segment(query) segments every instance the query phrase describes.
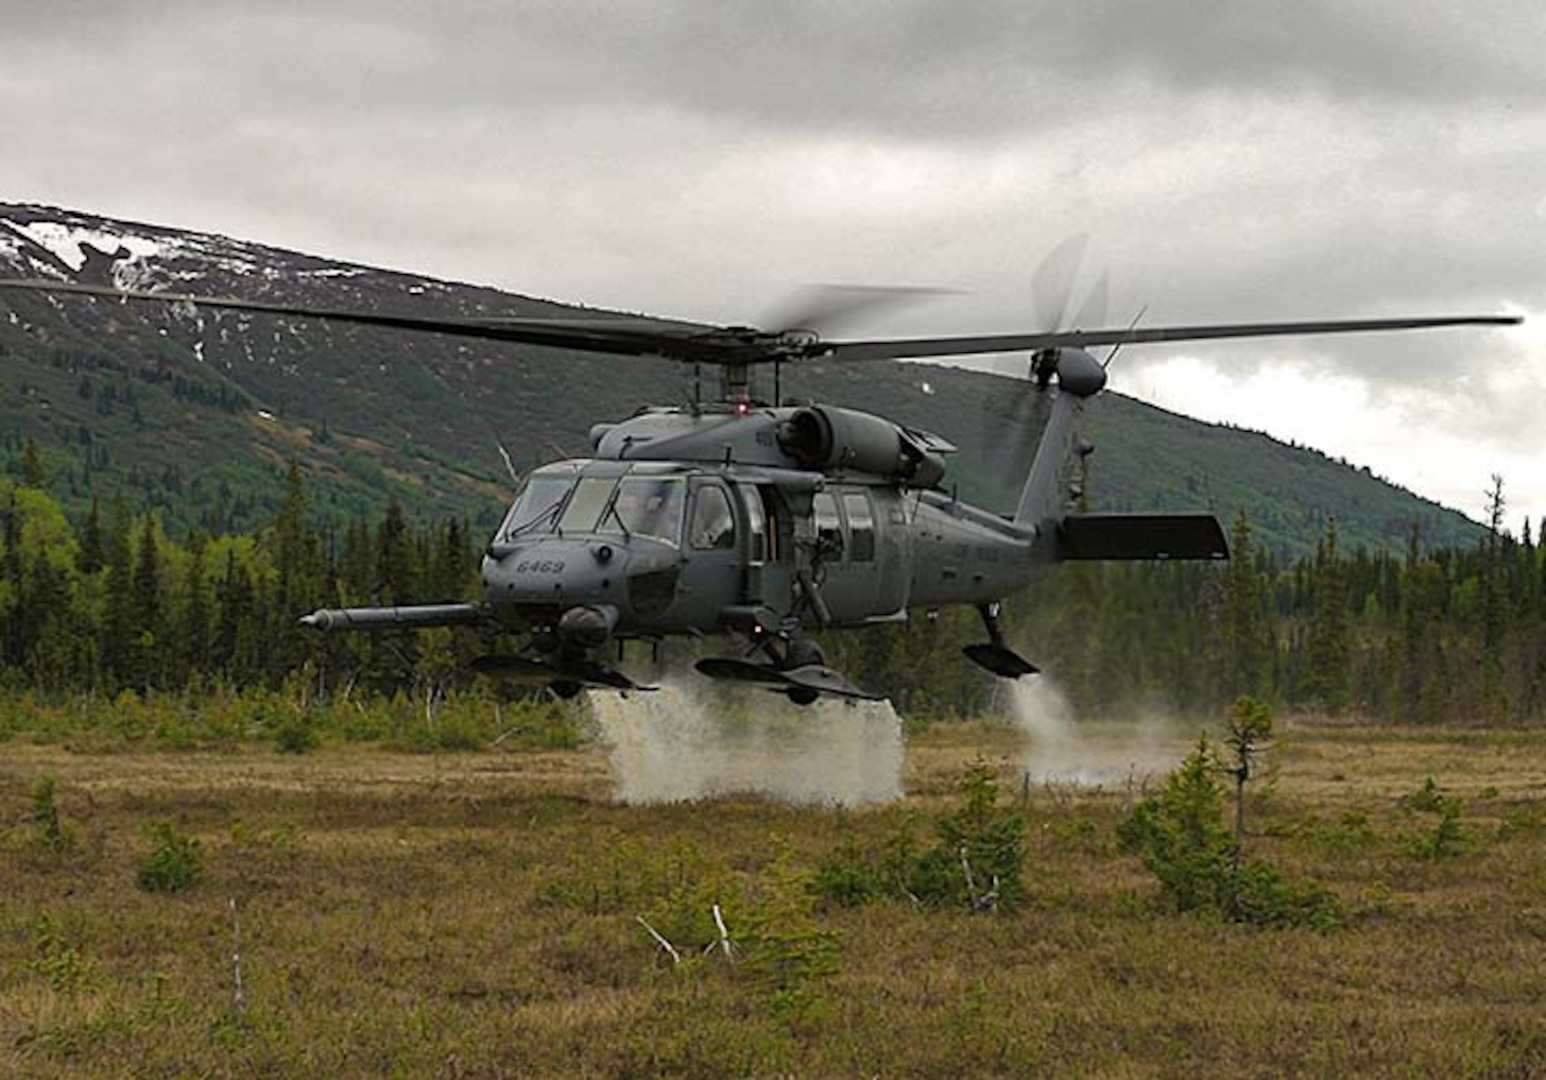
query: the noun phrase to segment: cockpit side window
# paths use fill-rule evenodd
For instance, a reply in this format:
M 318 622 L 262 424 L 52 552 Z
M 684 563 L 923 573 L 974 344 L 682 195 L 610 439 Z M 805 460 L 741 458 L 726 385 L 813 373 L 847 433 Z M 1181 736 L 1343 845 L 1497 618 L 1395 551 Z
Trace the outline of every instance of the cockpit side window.
M 734 518 L 725 491 L 716 485 L 697 488 L 689 529 L 689 540 L 692 547 L 698 549 L 727 549 L 735 547 L 735 531 Z
M 558 523 L 558 529 L 563 532 L 592 532 L 598 529 L 598 523 L 617 483 L 616 477 L 588 477 L 580 480 L 563 511 Z
M 515 501 L 500 531 L 500 539 L 508 540 L 521 533 L 531 531 L 550 532 L 558 508 L 574 486 L 575 481 L 573 475 L 546 475 L 538 473 L 530 477 Z
M 844 539 L 837 501 L 833 494 L 826 492 L 816 493 L 813 499 L 813 514 L 817 537 L 818 547 L 826 558 L 841 558 L 844 548 Z
M 685 498 L 685 482 L 678 478 L 631 477 L 621 481 L 612 512 L 602 519 L 600 531 L 615 532 L 651 537 L 679 544 Z

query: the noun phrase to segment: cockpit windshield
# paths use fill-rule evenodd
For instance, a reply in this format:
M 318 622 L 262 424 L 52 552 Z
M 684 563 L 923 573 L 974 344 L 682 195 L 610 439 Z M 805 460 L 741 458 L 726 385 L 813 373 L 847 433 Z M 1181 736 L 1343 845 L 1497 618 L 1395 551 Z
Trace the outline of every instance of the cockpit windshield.
M 575 484 L 576 478 L 573 473 L 553 473 L 539 472 L 530 477 L 512 507 L 500 531 L 500 538 L 507 540 L 536 526 L 540 532 L 552 527 L 552 518 Z
M 637 476 L 624 479 L 619 486 L 613 510 L 602 520 L 601 531 L 621 531 L 631 535 L 642 535 L 678 544 L 680 536 L 686 485 L 682 478 Z
M 579 462 L 548 466 L 530 476 L 499 530 L 497 541 L 508 542 L 529 535 L 551 533 L 607 533 L 631 536 L 646 536 L 677 544 L 681 542 L 687 485 L 684 477 L 644 473 L 619 476 L 581 476 Z
M 559 532 L 595 532 L 600 527 L 598 523 L 603 510 L 606 506 L 617 483 L 616 476 L 602 477 L 586 477 L 580 481 L 559 519 L 558 528 Z

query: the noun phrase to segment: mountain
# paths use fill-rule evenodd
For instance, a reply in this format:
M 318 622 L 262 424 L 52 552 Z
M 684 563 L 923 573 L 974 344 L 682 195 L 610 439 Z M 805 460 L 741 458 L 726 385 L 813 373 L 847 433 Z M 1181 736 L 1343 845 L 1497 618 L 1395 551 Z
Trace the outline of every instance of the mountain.
M 590 424 L 626 416 L 645 403 L 684 403 L 694 395 L 691 369 L 667 361 L 602 357 L 534 346 L 471 343 L 422 334 L 240 313 L 8 291 L 0 295 L 0 467 L 17 468 L 26 438 L 40 446 L 50 489 L 74 516 L 83 516 L 93 493 L 109 501 L 121 492 L 132 510 L 156 509 L 169 529 L 247 529 L 273 518 L 288 461 L 302 462 L 314 511 L 327 524 L 381 512 L 392 497 L 417 515 L 465 515 L 480 531 L 494 527 L 510 491 L 501 446 L 520 472 L 555 457 L 585 453 Z M 1401 550 L 1414 523 L 1430 545 L 1474 543 L 1481 528 L 1463 516 L 1311 450 L 1283 445 L 1262 434 L 1195 422 L 1110 392 L 1096 402 L 1088 429 L 1095 445 L 1087 488 L 1091 510 L 1213 510 L 1228 522 L 1244 508 L 1260 542 L 1290 556 L 1310 550 L 1334 515 L 1344 546 Z M 58 279 L 341 308 L 447 315 L 557 317 L 598 314 L 593 309 L 326 259 L 238 240 L 43 206 L 0 204 L 0 276 Z M 1002 411 L 1007 384 L 997 376 L 930 364 L 878 362 L 849 366 L 810 364 L 785 376 L 785 392 L 880 413 L 959 441 L 964 450 L 951 469 L 962 495 L 1002 507 L 1013 499 L 1012 473 L 996 456 L 1006 440 L 983 418 Z

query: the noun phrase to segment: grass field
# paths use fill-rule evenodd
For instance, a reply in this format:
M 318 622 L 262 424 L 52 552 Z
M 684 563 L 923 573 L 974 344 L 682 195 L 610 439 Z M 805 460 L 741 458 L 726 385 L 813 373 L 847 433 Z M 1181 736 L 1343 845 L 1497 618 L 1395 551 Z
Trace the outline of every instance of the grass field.
M 940 723 L 909 733 L 899 766 L 901 798 L 855 806 L 792 805 L 748 794 L 631 806 L 614 799 L 616 758 L 599 738 L 577 749 L 412 754 L 331 742 L 309 755 L 279 755 L 268 742 L 165 752 L 133 747 L 92 754 L 20 736 L 0 745 L 0 1075 L 21 1077 L 336 1076 L 472 1077 L 521 1076 L 1546 1076 L 1546 733 L 1327 726 L 1281 720 L 1269 776 L 1252 786 L 1250 852 L 1332 888 L 1347 914 L 1337 930 L 1262 929 L 1170 910 L 1141 862 L 1118 849 L 1116 826 L 1159 773 L 1134 766 L 1097 786 L 1026 778 L 1025 736 L 995 723 Z M 902 899 L 846 908 L 810 900 L 798 880 L 848 850 L 879 847 L 903 832 L 927 842 L 974 758 L 1000 769 L 1002 800 L 1026 811 L 1025 901 L 1013 912 L 924 909 Z M 197 881 L 178 892 L 147 891 L 138 880 L 146 859 L 171 839 L 196 842 Z M 1099 755 L 1142 743 L 1154 762 L 1178 762 L 1194 732 L 1175 731 L 1158 744 L 1140 731 L 1101 726 Z M 1462 806 L 1457 829 L 1434 851 L 1437 818 L 1410 805 L 1429 776 Z M 741 953 L 725 958 L 711 916 L 716 902 Z M 679 947 L 675 964 L 640 920 Z M 1059 747 L 1070 760 L 1094 741 Z

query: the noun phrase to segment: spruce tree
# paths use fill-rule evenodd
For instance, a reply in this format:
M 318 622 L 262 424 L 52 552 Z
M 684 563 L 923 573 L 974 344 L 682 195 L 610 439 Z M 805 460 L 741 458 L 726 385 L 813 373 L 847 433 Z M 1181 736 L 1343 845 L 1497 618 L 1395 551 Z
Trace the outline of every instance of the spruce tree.
M 1305 698 L 1332 715 L 1339 715 L 1347 709 L 1350 683 L 1350 641 L 1349 616 L 1345 590 L 1343 561 L 1338 551 L 1335 520 L 1331 519 L 1316 554 L 1312 584 L 1313 608 L 1307 645 L 1307 666 L 1302 685 Z
M 134 563 L 131 590 L 131 607 L 133 680 L 142 690 L 158 684 L 163 644 L 161 640 L 162 587 L 157 536 L 153 517 L 147 515 L 144 519 Z
M 107 547 L 106 610 L 100 630 L 101 654 L 106 677 L 115 688 L 122 687 L 133 678 L 133 643 L 137 627 L 133 604 L 132 587 L 133 569 L 132 565 L 131 524 L 126 504 L 121 493 L 115 497 Z
M 1261 608 L 1261 587 L 1253 556 L 1250 524 L 1243 508 L 1237 515 L 1231 543 L 1231 564 L 1227 583 L 1225 638 L 1226 691 L 1232 696 L 1260 694 L 1266 671 L 1266 637 Z
M 106 557 L 98 497 L 93 492 L 89 512 L 80 532 L 77 565 L 80 572 L 87 575 L 94 574 L 106 564 Z
M 25 488 L 44 489 L 46 480 L 40 452 L 35 442 L 29 437 L 24 441 L 21 463 L 21 483 Z
M 1507 620 L 1507 572 L 1503 518 L 1506 502 L 1503 491 L 1503 477 L 1494 473 L 1487 495 L 1487 532 L 1482 542 L 1481 575 L 1482 638 L 1481 645 L 1482 693 L 1481 709 L 1483 722 L 1496 722 L 1505 719 L 1507 708 L 1502 682 L 1502 666 Z
M 395 498 L 390 501 L 376 537 L 376 591 L 379 602 L 386 604 L 399 604 L 412 602 L 415 592 L 415 557 L 413 540 L 401 505 Z

